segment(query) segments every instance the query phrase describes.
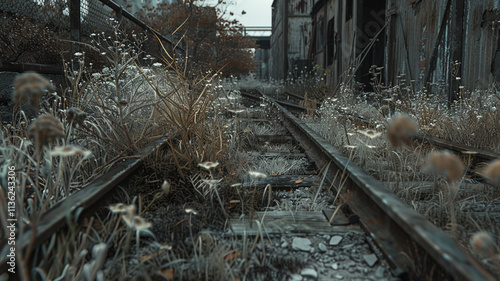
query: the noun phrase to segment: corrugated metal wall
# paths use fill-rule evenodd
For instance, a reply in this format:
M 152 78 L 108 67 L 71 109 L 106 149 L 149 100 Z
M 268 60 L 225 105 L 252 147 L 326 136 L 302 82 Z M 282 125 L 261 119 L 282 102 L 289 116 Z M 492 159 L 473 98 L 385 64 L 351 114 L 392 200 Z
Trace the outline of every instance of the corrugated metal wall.
M 284 79 L 288 77 L 290 73 L 293 76 L 300 72 L 307 62 L 312 27 L 310 14 L 314 1 L 312 0 L 275 0 L 273 3 L 273 13 L 271 43 L 271 54 L 270 61 L 271 77 L 275 79 Z
M 498 27 L 500 23 L 494 26 L 486 18 L 488 14 L 493 14 L 496 21 L 500 20 L 497 13 L 499 4 L 498 0 L 481 0 L 405 1 L 389 0 L 389 6 L 394 8 L 396 13 L 390 17 L 391 24 L 387 34 L 388 41 L 386 46 L 388 58 L 386 67 L 388 76 L 386 81 L 393 84 L 397 83 L 396 76 L 400 73 L 405 73 L 408 79 L 414 80 L 417 90 L 425 86 L 437 93 L 452 99 L 456 98 L 458 93 L 468 90 L 485 89 L 491 86 L 494 81 L 494 73 L 499 70 L 498 66 L 492 65 L 498 49 Z
M 468 90 L 485 89 L 500 80 L 500 0 L 494 0 L 354 0 L 350 1 L 332 0 L 316 0 L 305 3 L 313 7 L 311 28 L 306 27 L 308 21 L 302 20 L 289 21 L 288 50 L 291 56 L 308 51 L 309 47 L 307 40 L 303 40 L 308 32 L 315 38 L 309 54 L 312 61 L 328 71 L 331 88 L 341 82 L 346 73 L 352 68 L 354 60 L 368 44 L 370 40 L 379 30 L 383 30 L 374 46 L 356 74 L 356 80 L 365 83 L 368 68 L 373 64 L 384 66 L 383 79 L 386 85 L 395 85 L 400 82 L 399 77 L 404 74 L 408 85 L 412 81 L 416 90 L 426 87 L 438 94 L 450 99 L 456 98 L 458 93 Z M 296 12 L 298 0 L 274 0 L 282 4 L 288 1 L 289 13 Z M 276 55 L 284 50 L 271 50 Z M 285 77 L 283 73 L 272 77 Z M 272 27 L 278 33 L 282 30 Z M 314 27 L 315 34 L 310 33 Z
M 274 0 L 272 7 L 272 34 L 270 39 L 271 43 L 271 51 L 269 63 L 270 73 L 271 78 L 278 79 L 285 79 L 286 75 L 285 66 L 285 42 L 284 25 L 286 24 L 285 17 L 285 0 Z

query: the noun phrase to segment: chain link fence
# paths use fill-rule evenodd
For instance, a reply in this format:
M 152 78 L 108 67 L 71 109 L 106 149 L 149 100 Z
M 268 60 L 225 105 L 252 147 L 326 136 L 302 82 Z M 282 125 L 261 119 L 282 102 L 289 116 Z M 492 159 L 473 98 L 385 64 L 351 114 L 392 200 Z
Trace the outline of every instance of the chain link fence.
M 0 62 L 3 70 L 8 70 L 8 63 L 31 63 L 63 66 L 61 61 L 70 59 L 71 54 L 70 41 L 75 30 L 71 30 L 72 15 L 70 7 L 79 2 L 79 33 L 81 42 L 87 42 L 89 34 L 102 32 L 109 33 L 114 29 L 110 19 L 114 18 L 119 20 L 121 27 L 130 30 L 140 31 L 145 29 L 156 34 L 162 41 L 171 42 L 171 40 L 153 30 L 133 15 L 115 3 L 109 0 L 0 0 Z M 150 40 L 155 39 L 155 36 L 149 36 Z M 42 69 L 35 70 L 43 72 Z M 19 71 L 17 68 L 12 71 Z
M 0 0 L 0 11 L 4 11 L 4 18 L 8 15 L 13 16 L 15 15 L 27 17 L 43 22 L 52 27 L 53 27 L 54 31 L 65 30 L 69 30 L 69 8 L 66 0 L 26 0 L 22 1 L 18 0 Z

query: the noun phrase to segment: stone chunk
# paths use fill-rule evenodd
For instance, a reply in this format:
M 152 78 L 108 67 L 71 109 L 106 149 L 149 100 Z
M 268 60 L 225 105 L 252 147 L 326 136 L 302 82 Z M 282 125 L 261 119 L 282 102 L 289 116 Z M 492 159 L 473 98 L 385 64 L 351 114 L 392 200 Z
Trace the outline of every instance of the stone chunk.
M 339 244 L 343 238 L 342 236 L 333 236 L 330 240 L 329 244 L 333 246 L 335 246 Z
M 303 268 L 300 273 L 302 276 L 311 278 L 316 279 L 318 276 L 318 274 L 316 270 L 311 268 Z
M 290 275 L 290 276 L 288 280 L 291 281 L 301 281 L 303 279 L 301 275 L 297 274 L 294 274 Z
M 292 248 L 295 250 L 299 250 L 303 251 L 308 252 L 310 251 L 312 247 L 311 246 L 312 242 L 309 239 L 305 238 L 299 238 L 297 237 L 293 239 L 292 244 Z
M 377 256 L 375 254 L 372 254 L 368 255 L 363 255 L 363 259 L 364 259 L 368 266 L 373 267 L 376 263 L 378 260 Z
M 384 277 L 385 273 L 385 268 L 381 266 L 379 266 L 376 271 L 375 275 L 377 278 L 381 278 Z
M 327 248 L 325 244 L 323 243 L 319 243 L 318 247 L 321 252 L 326 252 L 327 250 Z

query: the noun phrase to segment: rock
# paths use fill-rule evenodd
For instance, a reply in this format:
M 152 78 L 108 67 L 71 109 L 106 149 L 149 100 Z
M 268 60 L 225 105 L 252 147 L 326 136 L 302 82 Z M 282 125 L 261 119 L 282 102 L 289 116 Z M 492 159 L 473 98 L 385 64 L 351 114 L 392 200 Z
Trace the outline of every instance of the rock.
M 323 236 L 323 239 L 328 240 L 332 237 L 331 236 L 326 234 Z
M 375 276 L 379 278 L 380 278 L 384 277 L 385 273 L 385 268 L 384 268 L 380 266 L 378 268 L 377 266 L 377 271 L 375 271 Z
M 337 263 L 333 263 L 331 266 L 333 270 L 338 270 L 339 266 L 339 264 Z
M 349 268 L 354 267 L 357 265 L 356 262 L 350 261 L 352 262 L 349 262 L 345 264 L 345 268 Z
M 294 274 L 290 275 L 288 280 L 291 281 L 301 281 L 303 279 L 301 275 L 297 274 Z
M 319 250 L 324 253 L 325 252 L 327 252 L 327 248 L 325 244 L 323 243 L 319 243 L 318 246 Z
M 375 276 L 379 278 L 380 278 L 384 277 L 385 273 L 385 268 L 384 268 L 381 266 L 379 266 L 376 271 Z
M 344 278 L 342 275 L 338 274 L 337 275 L 336 273 L 335 278 L 341 280 Z
M 311 268 L 303 268 L 300 273 L 302 276 L 311 278 L 316 279 L 318 276 L 318 274 L 316 270 Z
M 282 248 L 287 248 L 288 247 L 288 243 L 287 242 L 283 242 L 281 245 Z
M 333 236 L 330 240 L 329 244 L 333 246 L 335 246 L 339 244 L 343 238 L 344 237 L 338 236 Z
M 368 255 L 363 255 L 363 259 L 364 259 L 368 266 L 373 267 L 376 263 L 378 260 L 377 256 L 375 254 L 372 254 Z
M 295 250 L 299 250 L 303 251 L 308 252 L 312 249 L 311 244 L 312 244 L 310 240 L 306 238 L 297 238 L 297 237 L 293 239 L 292 244 L 292 248 Z
M 348 249 L 352 248 L 354 245 L 352 244 L 347 244 L 349 245 L 345 245 L 341 248 L 345 250 Z
M 289 252 L 289 250 L 288 249 L 284 249 L 282 252 L 283 255 L 287 255 Z

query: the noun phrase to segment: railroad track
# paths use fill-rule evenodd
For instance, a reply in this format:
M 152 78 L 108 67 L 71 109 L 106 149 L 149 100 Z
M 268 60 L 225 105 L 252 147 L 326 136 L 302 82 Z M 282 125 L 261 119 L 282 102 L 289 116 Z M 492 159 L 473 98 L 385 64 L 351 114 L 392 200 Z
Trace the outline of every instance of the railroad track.
M 263 224 L 267 224 L 267 233 L 277 237 L 284 233 L 289 236 L 305 235 L 314 245 L 307 248 L 312 255 L 316 245 L 322 244 L 318 250 L 323 253 L 330 253 L 333 249 L 349 252 L 352 245 L 342 245 L 340 240 L 355 241 L 353 237 L 369 237 L 361 238 L 373 252 L 366 253 L 361 261 L 365 266 L 365 274 L 373 274 L 375 270 L 370 268 L 384 257 L 391 266 L 391 275 L 405 280 L 494 280 L 493 276 L 484 269 L 471 257 L 466 254 L 456 242 L 399 199 L 381 183 L 357 166 L 298 119 L 291 112 L 306 112 L 307 108 L 289 102 L 276 100 L 255 91 L 242 91 L 242 96 L 253 101 L 270 103 L 273 108 L 273 116 L 278 118 L 286 128 L 288 134 L 256 135 L 254 140 L 265 146 L 272 146 L 274 142 L 289 145 L 299 144 L 302 148 L 295 152 L 285 151 L 276 152 L 246 151 L 247 156 L 261 161 L 263 159 L 305 159 L 297 169 L 302 170 L 298 174 L 269 176 L 258 180 L 248 177 L 244 178 L 243 187 L 265 189 L 272 187 L 275 198 L 287 193 L 304 193 L 319 183 L 318 190 L 328 186 L 342 187 L 340 193 L 350 205 L 342 208 L 345 217 L 337 215 L 332 220 L 334 210 L 330 209 L 320 212 L 302 211 L 298 212 L 273 210 L 268 201 L 264 209 L 254 214 Z M 34 232 L 28 231 L 19 239 L 21 243 L 18 247 L 26 248 L 32 240 L 36 242 L 33 246 L 40 245 L 55 232 L 62 227 L 69 214 L 76 212 L 89 215 L 98 207 L 101 199 L 141 166 L 142 160 L 150 156 L 165 141 L 159 141 L 131 159 L 126 159 L 82 190 L 72 195 L 45 214 Z M 244 235 L 262 235 L 262 231 L 251 224 L 251 220 L 233 219 L 232 224 L 233 234 Z M 342 267 L 342 259 L 331 258 L 330 278 L 345 278 L 338 273 L 349 274 L 351 265 Z M 304 252 L 299 246 L 295 245 L 295 238 L 279 246 L 286 250 Z M 1 253 L 0 270 L 5 271 L 7 245 L 3 244 Z M 257 118 L 240 118 L 240 122 L 270 122 Z M 328 271 L 324 265 L 321 269 L 315 268 L 316 278 L 321 279 L 320 271 Z M 378 278 L 387 278 L 389 273 L 377 270 Z M 300 273 L 305 277 L 314 277 L 314 271 L 305 271 Z M 373 240 L 384 256 L 374 254 L 379 250 L 369 244 Z M 268 257 L 276 259 L 283 252 L 276 251 Z
M 283 103 L 267 97 L 283 115 L 283 122 L 287 128 L 305 149 L 306 153 L 319 167 L 328 165 L 329 169 L 326 177 L 338 186 L 342 186 L 341 180 L 345 179 L 343 193 L 349 195 L 352 210 L 360 217 L 360 221 L 363 227 L 376 241 L 391 263 L 393 267 L 407 273 L 407 277 L 412 280 L 420 280 L 425 277 L 434 280 L 494 280 L 495 278 L 479 265 L 473 258 L 466 254 L 456 242 L 397 197 L 381 183 L 353 163 L 336 149 L 284 108 Z M 464 151 L 472 148 L 447 143 L 449 149 Z M 492 153 L 478 152 L 477 156 L 496 157 Z M 427 141 L 431 140 L 434 145 L 446 143 L 433 139 L 423 137 Z M 342 177 L 334 177 L 340 173 Z
M 102 175 L 97 178 L 91 183 L 85 186 L 80 190 L 74 193 L 47 211 L 38 222 L 35 229 L 30 229 L 23 234 L 23 236 L 18 238 L 16 246 L 23 252 L 30 246 L 34 249 L 46 241 L 55 232 L 65 225 L 67 219 L 72 219 L 77 214 L 82 216 L 91 214 L 103 205 L 102 199 L 124 181 L 143 164 L 143 160 L 165 145 L 166 140 L 158 140 L 142 150 L 134 156 L 120 158 L 114 166 Z M 0 246 L 0 272 L 7 272 L 7 255 L 10 247 L 7 243 L 7 240 L 2 240 Z

